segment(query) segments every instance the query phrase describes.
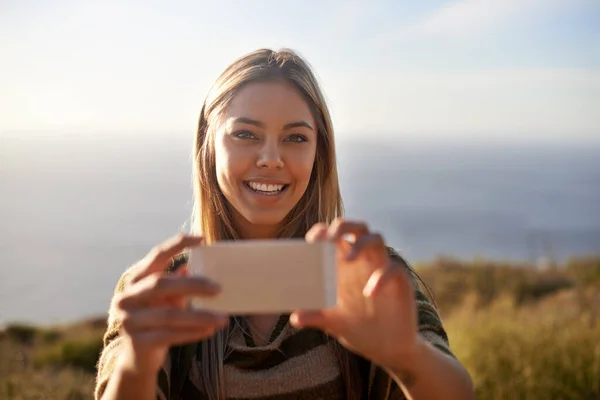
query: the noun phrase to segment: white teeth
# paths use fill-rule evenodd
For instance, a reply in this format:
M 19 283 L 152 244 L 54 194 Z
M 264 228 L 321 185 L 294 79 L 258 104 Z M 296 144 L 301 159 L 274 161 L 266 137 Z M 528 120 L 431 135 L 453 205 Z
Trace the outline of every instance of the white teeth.
M 253 189 L 257 191 L 268 192 L 277 192 L 282 190 L 284 186 L 285 185 L 280 185 L 268 184 L 252 182 L 248 182 L 248 185 Z

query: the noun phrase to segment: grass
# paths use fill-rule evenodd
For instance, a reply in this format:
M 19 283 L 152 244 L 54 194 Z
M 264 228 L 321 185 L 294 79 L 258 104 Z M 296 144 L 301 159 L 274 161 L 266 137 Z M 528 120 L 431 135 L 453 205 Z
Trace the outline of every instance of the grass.
M 561 268 L 539 271 L 529 266 L 479 260 L 469 263 L 440 258 L 430 265 L 419 268 L 418 272 L 433 290 L 450 338 L 452 350 L 472 375 L 479 399 L 600 399 L 600 257 L 586 257 L 572 260 Z
M 101 348 L 105 324 L 103 319 L 86 320 L 72 326 L 45 328 L 22 324 L 9 325 L 0 337 L 0 399 L 12 400 L 41 399 L 74 400 L 92 399 L 95 379 L 95 367 Z
M 518 308 L 511 299 L 499 300 L 487 310 L 459 311 L 445 321 L 453 351 L 471 373 L 477 388 L 477 398 L 487 399 L 600 399 L 600 322 L 589 309 L 574 313 L 555 308 L 563 302 L 577 301 L 572 292 L 561 294 L 552 299 L 561 298 L 560 302 L 550 301 Z
M 65 340 L 48 347 L 42 347 L 36 354 L 33 360 L 34 367 L 42 367 L 46 366 L 59 367 L 70 367 L 79 368 L 86 372 L 95 373 L 98 357 L 102 349 L 102 338 L 99 334 L 97 337 L 92 337 L 87 339 L 71 340 Z
M 470 262 L 441 258 L 426 265 L 417 266 L 418 272 L 432 289 L 449 335 L 453 352 L 471 373 L 479 399 L 600 399 L 600 257 L 582 257 L 571 260 L 555 269 L 539 271 L 530 266 L 498 261 L 474 260 Z M 95 368 L 105 327 L 104 317 L 65 327 L 37 327 L 25 324 L 13 324 L 0 331 L 0 399 L 15 400 L 38 399 L 78 400 L 93 399 Z

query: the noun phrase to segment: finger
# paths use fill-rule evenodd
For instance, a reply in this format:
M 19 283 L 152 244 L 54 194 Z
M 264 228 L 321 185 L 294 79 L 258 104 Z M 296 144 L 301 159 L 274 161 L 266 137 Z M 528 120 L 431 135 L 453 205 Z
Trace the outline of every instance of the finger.
M 172 308 L 183 309 L 181 310 L 189 309 L 189 299 L 188 297 L 178 296 L 169 296 L 165 298 L 164 304 Z
M 297 328 L 310 328 L 319 329 L 333 336 L 339 336 L 343 334 L 345 325 L 340 313 L 332 309 L 327 310 L 317 310 L 313 311 L 305 310 L 300 310 L 293 312 L 290 316 L 290 323 Z
M 364 235 L 358 238 L 347 255 L 346 260 L 350 261 L 355 259 L 362 253 L 368 251 L 377 256 L 376 263 L 382 263 L 389 258 L 387 254 L 385 242 L 382 235 L 376 233 Z
M 173 297 L 184 298 L 188 296 L 210 297 L 219 294 L 221 289 L 219 284 L 204 277 L 172 276 L 174 275 L 160 276 L 154 275 L 147 278 L 130 287 L 129 289 L 118 297 L 116 303 L 117 307 L 124 310 L 133 309 L 137 307 L 144 306 L 153 301 L 165 300 Z
M 131 333 L 138 331 L 150 330 L 159 328 L 164 329 L 183 329 L 222 328 L 227 324 L 228 318 L 226 315 L 205 310 L 184 310 L 167 307 L 160 307 L 162 308 L 147 309 L 125 314 L 122 321 L 122 326 L 125 331 Z
M 359 237 L 369 232 L 367 225 L 365 223 L 359 222 L 349 221 L 341 219 L 337 219 L 333 221 L 328 230 L 327 237 L 332 240 L 338 240 L 346 236 L 353 236 L 355 240 Z
M 162 272 L 167 266 L 170 260 L 187 248 L 197 246 L 202 243 L 202 236 L 184 235 L 177 235 L 152 249 L 142 261 L 143 267 L 141 267 L 137 275 L 132 279 L 132 283 L 139 281 L 147 276 L 157 272 Z
M 175 308 L 184 309 L 188 308 L 188 304 L 189 298 L 177 295 L 173 296 L 167 296 L 165 299 L 165 303 L 170 306 Z M 183 264 L 176 270 L 172 273 L 176 276 L 190 276 L 190 273 L 187 264 Z
M 410 290 L 409 278 L 405 271 L 400 266 L 392 263 L 389 267 L 384 268 L 380 268 L 373 272 L 363 290 L 363 295 L 366 297 L 375 297 L 386 291 L 391 291 L 402 292 L 406 290 Z
M 311 227 L 305 236 L 305 240 L 310 243 L 326 240 L 327 236 L 327 224 L 320 222 L 322 223 L 317 223 Z

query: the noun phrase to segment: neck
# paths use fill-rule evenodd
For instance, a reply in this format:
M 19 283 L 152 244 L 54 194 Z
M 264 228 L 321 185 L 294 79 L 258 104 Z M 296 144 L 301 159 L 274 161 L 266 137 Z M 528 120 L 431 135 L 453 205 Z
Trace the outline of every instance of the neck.
M 240 231 L 242 238 L 248 240 L 271 239 L 277 239 L 277 233 L 278 227 L 268 226 L 261 226 L 253 225 L 245 228 L 240 227 Z

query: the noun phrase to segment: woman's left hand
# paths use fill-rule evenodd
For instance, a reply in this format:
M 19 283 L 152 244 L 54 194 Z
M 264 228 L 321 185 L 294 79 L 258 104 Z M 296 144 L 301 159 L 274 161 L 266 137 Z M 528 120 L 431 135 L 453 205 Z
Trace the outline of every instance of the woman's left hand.
M 291 319 L 292 324 L 298 327 L 308 327 L 320 329 L 337 339 L 343 346 L 381 366 L 392 367 L 415 351 L 419 342 L 417 315 L 413 285 L 405 267 L 390 259 L 382 235 L 370 232 L 366 224 L 337 219 L 329 227 L 324 224 L 317 224 L 306 234 L 306 240 L 310 242 L 326 240 L 334 241 L 336 245 L 337 285 L 337 304 L 332 308 L 316 311 L 297 311 L 292 314 Z

